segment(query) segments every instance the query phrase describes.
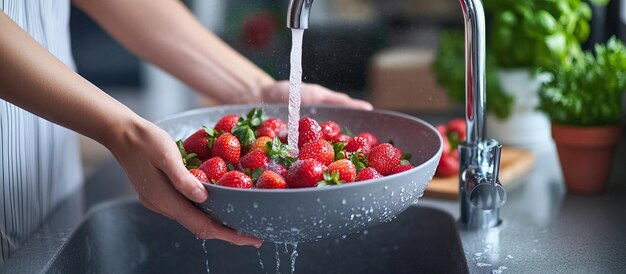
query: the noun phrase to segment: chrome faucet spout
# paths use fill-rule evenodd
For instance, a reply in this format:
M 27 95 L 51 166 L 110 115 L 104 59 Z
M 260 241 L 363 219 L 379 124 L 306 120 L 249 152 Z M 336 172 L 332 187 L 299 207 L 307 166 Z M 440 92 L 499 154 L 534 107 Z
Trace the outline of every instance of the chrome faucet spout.
M 313 1 L 314 0 L 290 0 L 288 8 L 287 23 L 287 27 L 293 29 L 308 29 L 308 23 L 310 11 Z
M 485 132 L 486 91 L 485 93 L 486 74 L 485 69 L 485 56 L 486 52 L 485 47 L 486 36 L 484 10 L 480 0 L 460 0 L 464 16 L 465 24 L 466 87 L 466 112 L 467 134 L 467 142 L 471 144 L 476 144 L 483 140 Z
M 486 52 L 486 32 L 484 11 L 481 0 L 460 0 L 465 22 L 466 92 L 466 111 L 467 139 L 465 143 L 459 145 L 460 164 L 459 189 L 461 215 L 460 220 L 468 229 L 487 228 L 496 226 L 500 223 L 499 214 L 499 209 L 506 201 L 506 193 L 498 181 L 501 147 L 496 140 L 485 140 L 486 84 L 485 58 Z

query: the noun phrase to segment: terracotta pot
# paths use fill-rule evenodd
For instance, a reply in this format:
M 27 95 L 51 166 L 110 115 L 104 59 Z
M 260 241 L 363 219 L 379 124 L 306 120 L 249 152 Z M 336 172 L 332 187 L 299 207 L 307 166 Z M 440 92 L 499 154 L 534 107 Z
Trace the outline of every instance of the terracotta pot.
M 556 144 L 567 188 L 569 192 L 579 194 L 598 194 L 603 192 L 606 188 L 609 178 L 617 144 L 620 140 L 621 126 L 593 127 L 580 127 L 564 126 L 552 124 L 552 136 Z

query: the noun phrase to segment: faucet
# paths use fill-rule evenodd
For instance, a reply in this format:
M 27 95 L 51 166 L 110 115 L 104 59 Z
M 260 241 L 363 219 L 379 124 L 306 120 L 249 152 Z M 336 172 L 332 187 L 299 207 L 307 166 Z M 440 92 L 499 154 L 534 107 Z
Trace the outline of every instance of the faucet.
M 484 12 L 481 0 L 459 0 L 463 11 L 465 24 L 466 87 L 466 111 L 467 141 L 459 145 L 460 166 L 459 183 L 459 191 L 461 215 L 460 220 L 467 229 L 475 229 L 495 227 L 500 223 L 499 210 L 506 201 L 506 193 L 498 179 L 501 151 L 502 147 L 496 140 L 485 140 L 485 113 L 486 109 L 485 74 L 485 39 L 486 33 Z M 313 0 L 290 0 L 287 19 L 287 27 L 293 29 L 307 29 L 309 15 Z

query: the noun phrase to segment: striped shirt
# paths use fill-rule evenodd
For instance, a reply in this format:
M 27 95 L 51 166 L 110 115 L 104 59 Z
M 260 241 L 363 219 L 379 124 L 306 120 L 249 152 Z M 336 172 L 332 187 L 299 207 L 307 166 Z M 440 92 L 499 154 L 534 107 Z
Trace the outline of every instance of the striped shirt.
M 0 100 L 0 264 L 7 260 L 28 238 L 61 200 L 79 187 L 83 179 L 76 133 L 56 125 L 38 117 L 5 101 Z M 0 0 L 0 10 L 6 14 L 46 49 L 70 67 L 74 68 L 71 52 L 69 34 L 69 0 Z

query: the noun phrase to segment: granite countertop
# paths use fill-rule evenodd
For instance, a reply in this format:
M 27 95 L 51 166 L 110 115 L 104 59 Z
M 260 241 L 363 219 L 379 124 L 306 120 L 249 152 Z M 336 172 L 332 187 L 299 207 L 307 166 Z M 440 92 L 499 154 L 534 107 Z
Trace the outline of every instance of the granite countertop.
M 557 157 L 553 147 L 536 152 L 536 164 L 534 169 L 517 184 L 515 189 L 508 190 L 508 202 L 501 210 L 502 224 L 497 228 L 473 231 L 459 229 L 470 272 L 475 273 L 622 273 L 626 270 L 626 154 L 626 137 L 619 147 L 609 190 L 604 195 L 587 197 L 566 194 Z M 95 206 L 107 201 L 135 195 L 120 166 L 112 160 L 106 164 L 88 181 L 83 189 L 65 201 L 25 245 L 8 261 L 0 267 L 0 273 L 35 273 L 44 269 L 72 232 L 84 218 L 86 213 Z M 418 206 L 433 207 L 446 211 L 456 218 L 460 217 L 458 201 L 442 200 L 425 197 L 419 200 Z

